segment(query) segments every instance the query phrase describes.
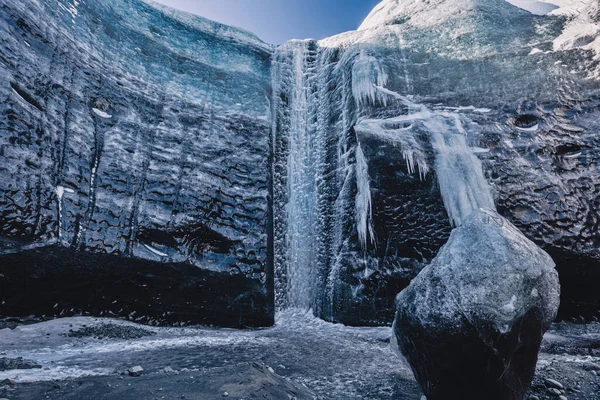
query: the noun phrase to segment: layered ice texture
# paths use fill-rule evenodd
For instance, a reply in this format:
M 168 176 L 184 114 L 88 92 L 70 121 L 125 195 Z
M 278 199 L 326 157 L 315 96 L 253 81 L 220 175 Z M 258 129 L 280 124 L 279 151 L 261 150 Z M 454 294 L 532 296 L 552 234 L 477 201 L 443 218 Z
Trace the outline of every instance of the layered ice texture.
M 3 254 L 41 254 L 39 248 L 112 255 L 121 260 L 144 260 L 153 265 L 185 265 L 220 275 L 226 288 L 229 279 L 248 278 L 251 285 L 234 288 L 225 308 L 234 314 L 238 303 L 258 314 L 289 308 L 312 309 L 319 317 L 351 324 L 389 324 L 394 314 L 393 299 L 438 252 L 451 233 L 476 208 L 496 209 L 556 259 L 565 293 L 580 283 L 582 274 L 598 275 L 599 222 L 598 208 L 598 67 L 598 2 L 552 1 L 556 5 L 532 13 L 502 0 L 385 0 L 376 7 L 357 30 L 322 40 L 293 40 L 274 49 L 249 33 L 151 3 L 134 0 L 31 0 L 0 4 L 0 72 L 3 78 L 0 124 L 0 235 Z M 589 287 L 573 291 L 573 310 L 596 309 L 600 302 L 591 278 Z
M 62 249 L 88 253 L 89 264 L 84 269 L 100 267 L 107 259 L 93 261 L 94 254 L 112 255 L 117 265 L 129 265 L 127 259 L 144 259 L 150 263 L 138 273 L 153 276 L 172 274 L 167 268 L 175 268 L 173 280 L 160 283 L 173 288 L 186 280 L 187 266 L 194 266 L 217 277 L 243 276 L 250 282 L 238 288 L 228 288 L 230 306 L 246 301 L 249 314 L 271 315 L 267 242 L 268 233 L 270 72 L 271 47 L 249 33 L 148 2 L 133 0 L 29 0 L 0 2 L 0 138 L 0 247 L 3 254 L 26 254 L 33 248 L 45 248 L 47 254 L 64 254 Z M 215 301 L 204 287 L 218 284 L 207 281 L 194 290 L 181 286 L 181 309 L 192 303 Z M 7 279 L 0 292 L 20 296 L 15 280 L 20 271 L 3 272 Z M 32 275 L 39 257 L 33 254 L 19 269 L 30 268 Z M 162 301 L 150 283 L 147 302 Z M 91 283 L 91 291 L 107 297 L 108 287 L 96 287 Z M 113 312 L 128 313 L 136 309 L 116 306 Z M 29 311 L 10 309 L 8 303 L 0 314 Z M 97 274 L 110 273 L 106 267 Z M 188 277 L 188 286 L 197 280 Z M 73 289 L 83 282 L 72 282 Z

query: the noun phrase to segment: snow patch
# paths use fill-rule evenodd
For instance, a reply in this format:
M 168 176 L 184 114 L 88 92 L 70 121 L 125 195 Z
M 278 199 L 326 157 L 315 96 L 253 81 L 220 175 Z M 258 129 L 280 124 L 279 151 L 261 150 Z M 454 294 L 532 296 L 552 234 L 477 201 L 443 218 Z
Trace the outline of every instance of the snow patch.
M 479 108 L 472 105 L 470 106 L 450 107 L 443 107 L 448 110 L 461 111 L 469 111 L 477 113 L 487 113 L 491 112 L 491 109 L 487 108 Z
M 594 60 L 600 60 L 600 23 L 597 18 L 600 13 L 600 5 L 597 0 L 578 1 L 560 0 L 564 5 L 552 14 L 567 16 L 569 19 L 562 32 L 553 42 L 553 51 L 565 51 L 578 49 L 591 51 L 594 55 Z M 592 72 L 592 78 L 600 78 L 600 70 L 598 69 Z
M 530 12 L 535 15 L 545 15 L 559 8 L 559 6 L 550 2 L 544 2 L 532 0 L 506 0 L 510 3 L 515 6 Z
M 503 311 L 510 314 L 514 313 L 516 309 L 516 305 L 517 297 L 514 295 L 513 295 L 509 303 L 505 304 L 502 308 Z M 535 288 L 532 290 L 536 290 Z
M 98 376 L 105 376 L 113 373 L 115 369 L 103 368 L 83 369 L 76 367 L 57 366 L 55 367 L 48 367 L 40 369 L 14 370 L 0 371 L 0 382 L 7 379 L 19 383 L 45 382 L 57 380 L 62 380 L 85 377 Z
M 144 247 L 153 253 L 161 257 L 166 257 L 169 255 L 165 253 L 164 253 L 153 247 L 146 244 L 144 244 Z
M 101 110 L 96 108 L 92 108 L 92 111 L 98 116 L 105 119 L 109 119 L 113 116 Z
M 534 132 L 538 130 L 539 128 L 539 123 L 536 123 L 536 124 L 530 127 L 522 127 L 516 126 L 515 128 L 520 131 L 529 132 Z

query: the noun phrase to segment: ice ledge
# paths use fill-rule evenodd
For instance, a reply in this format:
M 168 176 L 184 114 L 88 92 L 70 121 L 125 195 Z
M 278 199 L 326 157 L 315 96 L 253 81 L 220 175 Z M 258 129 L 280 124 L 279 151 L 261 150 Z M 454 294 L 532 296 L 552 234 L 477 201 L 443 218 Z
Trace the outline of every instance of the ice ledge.
M 141 0 L 141 1 L 183 24 L 195 29 L 210 33 L 214 35 L 234 41 L 239 43 L 258 47 L 269 52 L 273 50 L 274 46 L 264 42 L 253 33 L 240 28 L 234 27 L 204 18 L 188 12 L 177 10 L 168 6 L 158 3 L 152 0 Z

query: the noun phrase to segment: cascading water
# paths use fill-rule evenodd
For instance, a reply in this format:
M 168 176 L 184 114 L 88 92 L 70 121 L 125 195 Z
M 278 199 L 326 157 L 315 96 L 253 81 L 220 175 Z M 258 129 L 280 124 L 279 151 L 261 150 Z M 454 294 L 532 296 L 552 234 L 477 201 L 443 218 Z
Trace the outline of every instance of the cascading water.
M 315 234 L 317 216 L 316 157 L 314 149 L 316 140 L 311 98 L 314 92 L 316 48 L 314 41 L 292 41 L 282 46 L 275 57 L 273 76 L 275 91 L 280 97 L 273 103 L 278 104 L 275 113 L 279 113 L 279 126 L 274 127 L 274 145 L 285 152 L 275 152 L 278 158 L 275 162 L 275 203 L 278 211 L 275 216 L 276 270 L 276 299 L 278 308 L 297 308 L 308 309 L 312 307 L 316 258 L 315 249 L 316 243 Z
M 402 147 L 409 173 L 415 173 L 415 163 L 421 178 L 429 172 L 425 151 L 413 136 L 420 131 L 424 132 L 434 151 L 434 167 L 446 211 L 452 225 L 457 226 L 476 209 L 496 209 L 490 187 L 483 175 L 482 164 L 467 143 L 467 135 L 459 114 L 441 110 L 432 110 L 421 104 L 416 104 L 401 95 L 379 87 L 380 90 L 401 101 L 409 108 L 409 114 L 383 120 L 365 120 L 355 129 L 377 136 L 391 143 Z M 404 123 L 409 127 L 403 128 Z
M 273 182 L 276 308 L 280 310 L 288 308 L 313 309 L 316 314 L 330 319 L 332 312 L 332 304 L 343 259 L 339 254 L 346 251 L 349 245 L 345 240 L 348 230 L 354 229 L 354 219 L 350 225 L 347 216 L 355 214 L 356 190 L 355 150 L 351 128 L 356 122 L 354 101 L 352 96 L 351 71 L 339 67 L 339 51 L 319 48 L 314 40 L 289 42 L 279 47 L 273 58 L 272 78 L 273 82 L 273 123 L 272 132 L 273 154 Z

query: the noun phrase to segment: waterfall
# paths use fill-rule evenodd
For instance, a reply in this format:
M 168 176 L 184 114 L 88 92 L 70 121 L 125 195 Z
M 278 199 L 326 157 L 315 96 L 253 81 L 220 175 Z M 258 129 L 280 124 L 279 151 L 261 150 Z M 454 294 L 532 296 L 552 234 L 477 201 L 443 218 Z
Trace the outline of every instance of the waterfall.
M 275 148 L 274 197 L 276 210 L 275 222 L 275 244 L 278 248 L 275 259 L 277 302 L 277 308 L 294 308 L 309 309 L 313 306 L 316 259 L 317 191 L 316 172 L 316 135 L 314 115 L 315 65 L 317 58 L 316 44 L 310 40 L 289 42 L 279 48 L 275 57 L 275 63 L 273 72 L 275 113 L 278 117 L 278 122 L 273 130 Z
M 273 57 L 272 78 L 273 89 L 272 104 L 273 121 L 272 130 L 273 159 L 274 253 L 276 307 L 279 311 L 288 308 L 312 309 L 319 316 L 330 318 L 333 313 L 333 301 L 339 288 L 338 281 L 344 258 L 339 256 L 351 251 L 347 238 L 349 230 L 355 229 L 355 214 L 363 212 L 356 207 L 364 197 L 368 208 L 366 226 L 370 223 L 370 193 L 363 192 L 357 197 L 356 184 L 368 180 L 365 157 L 360 169 L 354 160 L 357 156 L 356 141 L 352 128 L 356 123 L 355 111 L 358 103 L 353 96 L 353 65 L 340 63 L 340 50 L 320 48 L 314 40 L 288 42 L 277 49 Z M 370 75 L 377 76 L 375 59 L 364 59 L 376 70 Z
M 402 149 L 409 173 L 414 173 L 416 164 L 421 178 L 428 173 L 429 169 L 422 146 L 415 140 L 415 134 L 419 132 L 425 133 L 434 151 L 435 158 L 434 165 L 443 201 L 452 226 L 459 226 L 465 218 L 478 208 L 496 210 L 490 186 L 483 175 L 482 164 L 467 143 L 467 135 L 459 113 L 442 110 L 433 110 L 422 104 L 416 104 L 399 94 L 380 87 L 379 91 L 385 93 L 406 105 L 409 110 L 408 114 L 392 118 L 379 120 L 364 120 L 356 127 L 357 131 L 373 135 L 394 145 L 399 145 Z

